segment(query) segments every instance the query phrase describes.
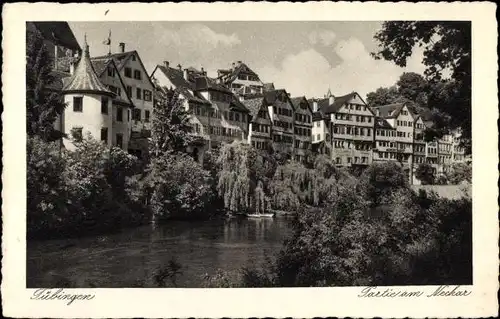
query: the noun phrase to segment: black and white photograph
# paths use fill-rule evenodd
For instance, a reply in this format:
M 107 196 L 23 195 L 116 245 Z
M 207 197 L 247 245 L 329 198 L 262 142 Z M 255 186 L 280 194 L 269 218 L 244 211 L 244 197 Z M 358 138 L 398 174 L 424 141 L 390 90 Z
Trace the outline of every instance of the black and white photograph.
M 472 284 L 471 117 L 471 24 L 466 21 L 294 22 L 43 22 L 27 22 L 27 131 L 28 221 L 27 284 L 30 288 L 61 287 L 262 287 L 455 284 Z
M 291 20 L 239 21 L 229 16 L 223 21 L 193 20 L 107 20 L 104 12 L 101 21 L 76 19 L 30 20 L 25 21 L 26 243 L 25 288 L 33 291 L 31 299 L 63 299 L 70 289 L 121 288 L 234 288 L 296 288 L 359 287 L 354 297 L 417 297 L 422 288 L 434 286 L 425 297 L 468 297 L 478 280 L 474 266 L 476 229 L 473 225 L 473 164 L 479 160 L 473 153 L 473 115 L 482 106 L 473 104 L 473 56 L 473 21 L 453 19 L 345 20 Z M 483 132 L 476 139 L 496 141 L 499 132 Z

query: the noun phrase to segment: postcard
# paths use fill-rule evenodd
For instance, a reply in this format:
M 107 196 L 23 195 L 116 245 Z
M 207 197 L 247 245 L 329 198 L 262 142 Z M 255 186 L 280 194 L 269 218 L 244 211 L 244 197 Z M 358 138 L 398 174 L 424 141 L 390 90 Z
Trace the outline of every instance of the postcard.
M 184 3 L 114 3 L 88 4 L 16 3 L 3 6 L 3 173 L 2 303 L 4 316 L 22 318 L 70 318 L 371 317 L 483 317 L 498 314 L 498 169 L 497 26 L 494 3 L 364 3 L 292 2 Z

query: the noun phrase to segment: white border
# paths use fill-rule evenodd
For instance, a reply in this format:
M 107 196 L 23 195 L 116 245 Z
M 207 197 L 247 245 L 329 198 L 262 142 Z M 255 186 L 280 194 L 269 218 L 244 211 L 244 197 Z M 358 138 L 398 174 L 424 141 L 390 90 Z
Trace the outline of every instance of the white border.
M 497 297 L 498 281 L 497 158 L 497 130 L 498 106 L 496 79 L 498 66 L 496 53 L 497 39 L 497 26 L 495 18 L 495 3 L 474 3 L 339 3 L 318 2 L 304 3 L 184 3 L 175 4 L 62 4 L 36 3 L 6 4 L 2 13 L 3 25 L 3 126 L 3 221 L 2 304 L 5 317 L 45 317 L 58 318 L 121 317 L 313 317 L 317 316 L 384 317 L 471 317 L 494 316 L 498 311 Z M 80 293 L 92 293 L 97 296 L 91 301 L 75 302 L 69 307 L 60 301 L 42 301 L 30 300 L 33 290 L 25 289 L 26 251 L 26 232 L 25 135 L 25 22 L 37 20 L 86 21 L 128 21 L 223 21 L 229 18 L 233 21 L 315 21 L 437 20 L 471 20 L 473 43 L 473 189 L 474 285 L 463 287 L 474 292 L 467 297 L 413 298 L 406 299 L 384 298 L 358 298 L 361 289 L 355 287 L 337 288 L 225 289 L 74 289 Z M 412 287 L 431 293 L 436 287 Z

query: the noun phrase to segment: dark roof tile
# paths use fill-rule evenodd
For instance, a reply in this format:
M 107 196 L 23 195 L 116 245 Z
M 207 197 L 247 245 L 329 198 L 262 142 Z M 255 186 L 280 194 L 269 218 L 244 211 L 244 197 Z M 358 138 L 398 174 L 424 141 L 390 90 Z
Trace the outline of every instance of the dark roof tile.
M 63 92 L 68 93 L 95 93 L 112 96 L 114 97 L 116 95 L 108 89 L 100 80 L 98 76 L 95 72 L 91 63 L 89 53 L 89 49 L 87 43 L 85 43 L 84 48 L 83 56 L 82 57 L 76 66 L 74 72 L 69 80 L 65 84 L 63 88 Z
M 252 117 L 252 119 L 255 119 L 260 109 L 262 108 L 264 100 L 264 97 L 257 97 L 259 98 L 250 99 L 242 101 L 242 103 L 249 111 Z

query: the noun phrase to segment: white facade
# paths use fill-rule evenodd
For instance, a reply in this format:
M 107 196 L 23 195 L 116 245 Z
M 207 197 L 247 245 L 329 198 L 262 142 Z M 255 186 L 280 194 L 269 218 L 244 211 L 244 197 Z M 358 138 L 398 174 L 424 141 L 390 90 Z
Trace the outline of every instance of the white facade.
M 108 146 L 117 146 L 127 151 L 129 139 L 129 133 L 127 117 L 128 108 L 113 106 L 110 97 L 104 95 L 92 94 L 74 94 L 65 94 L 64 99 L 67 106 L 61 117 L 61 131 L 71 137 L 74 130 L 81 131 L 81 136 L 85 137 L 89 134 L 95 139 L 104 143 Z M 63 143 L 66 148 L 72 150 L 75 148 L 71 140 L 64 138 Z M 123 113 L 120 122 L 118 116 L 118 110 L 121 109 Z M 107 108 L 107 115 L 103 110 Z

